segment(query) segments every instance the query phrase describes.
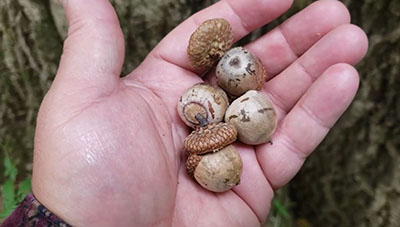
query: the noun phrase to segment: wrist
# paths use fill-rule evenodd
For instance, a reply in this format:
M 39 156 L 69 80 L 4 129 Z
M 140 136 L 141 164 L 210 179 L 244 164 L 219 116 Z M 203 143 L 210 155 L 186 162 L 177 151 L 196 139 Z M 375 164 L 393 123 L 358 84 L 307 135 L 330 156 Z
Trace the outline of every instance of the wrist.
M 43 227 L 47 226 L 66 227 L 71 226 L 65 222 L 45 207 L 31 194 L 28 194 L 25 198 L 18 206 L 13 212 L 1 225 L 1 227 L 12 226 L 22 226 Z

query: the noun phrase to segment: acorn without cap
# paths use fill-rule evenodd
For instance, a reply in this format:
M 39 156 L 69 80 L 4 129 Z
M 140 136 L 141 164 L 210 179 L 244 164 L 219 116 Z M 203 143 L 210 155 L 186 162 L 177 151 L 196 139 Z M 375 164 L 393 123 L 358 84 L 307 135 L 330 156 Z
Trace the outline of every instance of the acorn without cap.
M 177 107 L 178 113 L 183 122 L 189 127 L 194 128 L 201 125 L 201 120 L 205 120 L 204 124 L 217 123 L 223 120 L 226 110 L 229 104 L 228 98 L 226 94 L 222 89 L 218 87 L 214 87 L 203 83 L 198 83 L 200 84 L 196 84 L 187 90 L 180 98 Z
M 247 50 L 242 47 L 237 47 L 228 51 L 224 56 L 218 63 L 216 68 L 216 72 L 217 82 L 218 86 L 225 90 L 229 95 L 236 97 L 241 95 L 249 90 L 259 90 L 263 85 L 266 79 L 266 71 L 260 60 L 253 54 L 248 50 Z
M 186 163 L 186 167 L 190 176 L 194 177 L 200 185 L 208 190 L 215 192 L 223 192 L 228 190 L 240 183 L 240 177 L 242 170 L 243 166 L 241 158 L 234 146 L 230 145 L 217 152 L 205 154 L 206 155 L 191 155 L 188 159 Z
M 229 122 L 235 126 L 238 132 L 238 140 L 246 144 L 252 145 L 256 145 L 269 142 L 277 126 L 277 119 L 276 112 L 270 100 L 265 97 L 260 91 L 250 90 L 232 102 L 226 112 L 225 118 L 225 122 Z
M 232 29 L 230 25 L 225 19 L 219 18 L 214 18 L 203 22 L 190 37 L 189 44 L 187 50 L 190 62 L 195 69 L 202 70 L 204 71 L 210 69 L 225 53 L 231 46 L 233 42 L 233 36 Z

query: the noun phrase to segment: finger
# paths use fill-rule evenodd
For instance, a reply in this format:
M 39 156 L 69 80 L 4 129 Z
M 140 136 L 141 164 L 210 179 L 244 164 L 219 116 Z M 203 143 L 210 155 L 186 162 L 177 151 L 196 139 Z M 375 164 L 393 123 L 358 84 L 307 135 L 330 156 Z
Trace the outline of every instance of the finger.
M 359 80 L 357 71 L 351 66 L 347 64 L 336 64 L 325 71 L 322 75 L 308 90 L 286 117 L 282 119 L 272 139 L 273 145 L 268 144 L 257 147 L 257 157 L 266 177 L 275 189 L 280 187 L 287 183 L 298 171 L 306 158 L 318 145 L 323 139 L 334 124 L 349 105 L 354 97 L 358 88 Z
M 331 66 L 337 63 L 346 63 L 354 65 L 360 61 L 365 55 L 367 50 L 368 42 L 366 35 L 361 29 L 353 25 L 342 25 L 329 33 L 312 47 L 297 60 L 281 73 L 264 85 L 263 89 L 277 105 L 278 116 L 284 116 L 296 103 L 304 93 L 319 76 L 327 69 Z
M 176 28 L 162 40 L 152 53 L 155 57 L 166 61 L 192 71 L 195 71 L 190 65 L 186 50 L 191 35 L 202 22 L 208 19 L 215 18 L 224 18 L 231 24 L 233 31 L 235 41 L 243 37 L 250 32 L 259 27 L 271 21 L 279 16 L 289 8 L 293 0 L 254 0 L 250 2 L 247 0 L 223 0 L 195 14 L 181 24 Z
M 264 223 L 267 217 L 268 212 L 270 208 L 271 203 L 274 193 L 271 186 L 265 177 L 263 173 L 257 160 L 257 158 L 253 148 L 242 144 L 235 144 L 235 146 L 239 152 L 243 163 L 243 169 L 241 175 L 240 184 L 236 186 L 232 189 L 252 210 L 257 216 L 260 222 L 260 223 Z
M 263 63 L 267 70 L 268 78 L 271 78 L 284 69 L 294 61 L 326 34 L 333 29 L 341 25 L 350 23 L 350 15 L 346 7 L 340 1 L 334 0 L 323 0 L 315 2 L 287 20 L 279 26 L 272 30 L 262 37 L 247 45 L 246 48 L 253 52 Z
M 196 183 L 185 173 L 186 171 L 183 165 L 179 173 L 179 185 L 177 188 L 175 208 L 174 206 L 175 214 L 173 221 L 172 226 L 198 226 L 202 227 L 227 226 L 260 226 L 258 219 L 254 212 L 248 207 L 246 203 L 230 190 L 222 193 L 216 193 L 206 190 Z
M 54 87 L 65 90 L 69 93 L 81 93 L 80 91 L 84 89 L 90 90 L 87 94 L 99 95 L 111 92 L 117 85 L 123 62 L 124 52 L 124 41 L 121 29 L 115 12 L 108 0 L 63 0 L 63 5 L 66 12 L 69 27 L 68 36 L 64 44 L 63 54 L 61 60 L 59 70 L 57 74 Z
M 350 23 L 350 15 L 346 7 L 340 2 L 336 0 L 322 0 L 313 3 L 287 20 L 282 24 L 244 47 L 248 49 L 260 58 L 267 71 L 268 80 L 272 78 L 296 60 L 308 49 L 330 31 L 341 25 Z M 205 79 L 210 83 L 215 84 L 215 73 L 210 73 Z

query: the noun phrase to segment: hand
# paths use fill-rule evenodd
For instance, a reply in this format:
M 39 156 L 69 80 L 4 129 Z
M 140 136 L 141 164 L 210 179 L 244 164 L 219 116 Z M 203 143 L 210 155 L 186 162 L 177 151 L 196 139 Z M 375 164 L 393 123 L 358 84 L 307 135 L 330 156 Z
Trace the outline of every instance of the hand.
M 179 97 L 189 86 L 202 81 L 189 65 L 186 49 L 190 35 L 200 23 L 209 18 L 222 17 L 232 24 L 235 41 L 284 13 L 291 6 L 292 0 L 253 0 L 250 5 L 247 0 L 223 0 L 191 17 L 176 28 L 158 44 L 139 67 L 124 78 L 119 78 L 124 58 L 124 39 L 115 13 L 108 0 L 63 0 L 69 23 L 69 31 L 57 75 L 40 108 L 36 131 L 33 176 L 33 192 L 40 202 L 68 223 L 77 226 L 257 226 L 266 219 L 274 191 L 284 185 L 296 174 L 306 158 L 317 146 L 351 102 L 357 90 L 359 81 L 357 72 L 352 66 L 362 59 L 367 49 L 367 38 L 361 29 L 349 24 L 350 18 L 348 11 L 339 1 L 331 0 L 317 1 L 267 34 L 246 46 L 259 57 L 267 69 L 269 77 L 261 92 L 272 99 L 278 113 L 279 125 L 273 137 L 273 145 L 247 146 L 239 143 L 235 144 L 243 158 L 243 170 L 240 185 L 225 193 L 212 193 L 203 189 L 186 174 L 184 164 L 183 140 L 190 131 L 177 116 L 176 105 Z

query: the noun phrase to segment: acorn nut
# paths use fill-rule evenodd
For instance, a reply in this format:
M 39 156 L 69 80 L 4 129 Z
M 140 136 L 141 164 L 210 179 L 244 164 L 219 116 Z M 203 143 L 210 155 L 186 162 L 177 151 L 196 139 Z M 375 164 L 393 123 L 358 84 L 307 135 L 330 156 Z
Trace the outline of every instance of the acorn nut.
M 237 132 L 236 128 L 232 124 L 219 122 L 221 123 L 213 123 L 208 125 L 204 127 L 199 127 L 195 130 L 188 136 L 185 138 L 184 145 L 184 149 L 190 154 L 203 154 L 217 151 L 228 145 L 232 143 L 236 140 L 237 136 Z
M 194 68 L 200 70 L 204 71 L 210 69 L 224 54 L 231 46 L 233 42 L 233 36 L 232 29 L 230 25 L 225 19 L 219 18 L 215 18 L 203 22 L 190 37 L 189 44 L 187 50 L 188 55 L 191 63 Z
M 208 190 L 215 192 L 223 192 L 228 190 L 240 183 L 240 177 L 242 170 L 243 166 L 241 158 L 239 154 L 233 145 L 230 145 L 217 152 L 205 154 L 206 155 L 191 155 L 188 159 L 186 165 L 188 172 L 200 185 Z
M 225 118 L 225 122 L 229 122 L 235 126 L 238 132 L 238 140 L 246 144 L 252 145 L 256 145 L 269 142 L 277 126 L 277 116 L 272 104 L 260 91 L 250 90 L 232 102 L 226 112 Z
M 263 85 L 266 79 L 266 71 L 260 60 L 253 54 L 249 51 L 241 47 L 237 47 L 228 51 L 224 56 L 218 63 L 216 68 L 216 72 L 217 82 L 218 86 L 225 90 L 228 94 L 232 96 L 237 97 L 249 90 L 259 90 Z
M 217 123 L 223 120 L 226 110 L 229 104 L 228 98 L 225 92 L 220 88 L 209 85 L 202 83 L 198 83 L 200 84 L 196 84 L 187 90 L 180 98 L 177 107 L 178 113 L 183 122 L 189 127 L 194 128 L 198 126 L 205 125 L 211 123 Z

